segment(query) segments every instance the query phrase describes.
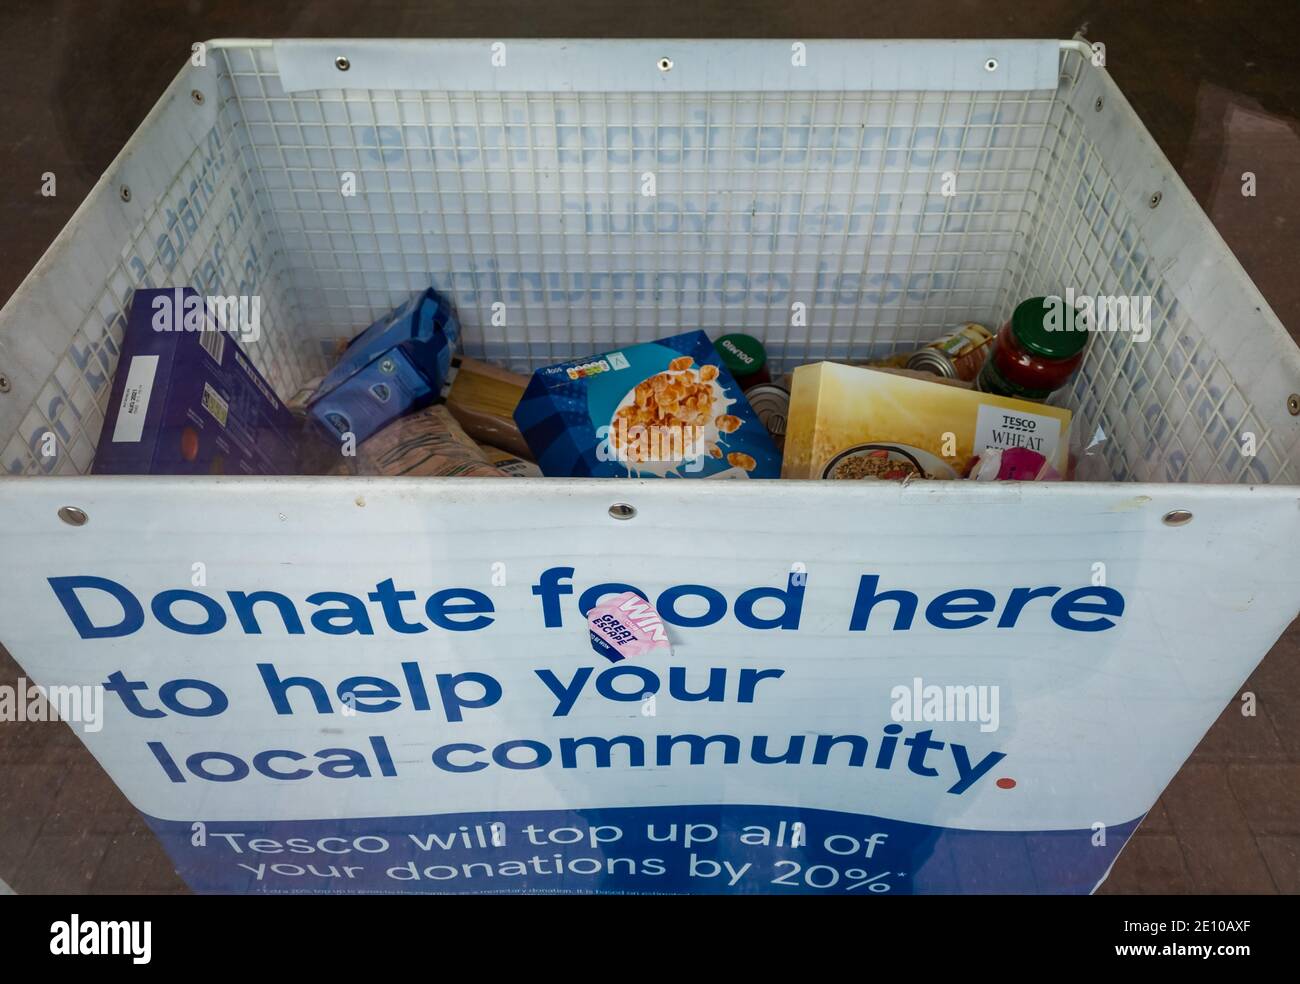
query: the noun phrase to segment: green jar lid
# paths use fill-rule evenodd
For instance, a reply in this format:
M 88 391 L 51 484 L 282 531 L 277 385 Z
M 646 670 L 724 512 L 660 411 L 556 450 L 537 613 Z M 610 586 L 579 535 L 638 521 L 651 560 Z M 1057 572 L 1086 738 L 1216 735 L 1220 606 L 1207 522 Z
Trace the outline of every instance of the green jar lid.
M 755 337 L 742 333 L 734 333 L 719 337 L 713 345 L 724 365 L 733 377 L 741 377 L 750 375 L 762 369 L 766 361 L 766 354 L 763 345 Z
M 1024 348 L 1049 359 L 1068 359 L 1084 349 L 1089 339 L 1083 315 L 1068 308 L 1063 298 L 1035 297 L 1023 301 L 1016 307 L 1011 320 L 1011 329 L 1017 340 Z

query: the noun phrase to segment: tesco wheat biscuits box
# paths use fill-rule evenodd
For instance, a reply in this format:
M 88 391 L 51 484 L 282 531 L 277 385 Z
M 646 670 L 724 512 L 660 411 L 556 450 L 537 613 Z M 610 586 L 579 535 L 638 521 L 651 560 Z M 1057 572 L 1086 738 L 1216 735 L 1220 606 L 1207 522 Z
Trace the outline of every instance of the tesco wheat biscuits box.
M 1004 397 L 888 372 L 827 362 L 797 367 L 793 375 L 782 475 L 786 478 L 873 479 L 953 479 L 965 477 L 973 459 L 988 449 L 1024 448 L 1041 454 L 1061 476 L 1067 473 L 1071 412 L 1057 407 Z
M 241 349 L 236 334 L 218 328 L 197 291 L 177 288 L 135 290 L 104 424 L 93 465 L 94 474 L 192 475 L 197 474 L 266 475 L 296 474 L 297 422 Z
M 514 418 L 544 475 L 553 477 L 778 478 L 781 456 L 731 375 L 723 368 L 706 333 L 694 331 L 580 360 L 537 369 L 515 411 Z

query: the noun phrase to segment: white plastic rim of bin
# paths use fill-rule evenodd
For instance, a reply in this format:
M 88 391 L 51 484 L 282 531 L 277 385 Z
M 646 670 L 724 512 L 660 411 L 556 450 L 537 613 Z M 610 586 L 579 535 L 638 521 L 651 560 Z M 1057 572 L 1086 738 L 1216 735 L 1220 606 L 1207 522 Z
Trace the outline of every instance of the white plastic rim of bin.
M 853 836 L 890 891 L 1089 891 L 1143 814 L 1298 608 L 1296 420 L 1285 403 L 1300 387 L 1296 350 L 1109 79 L 1074 42 L 809 42 L 801 75 L 787 45 L 655 42 L 505 42 L 505 74 L 491 75 L 492 42 L 213 42 L 207 65 L 186 67 L 0 317 L 0 422 L 6 471 L 49 479 L 1 478 L 0 639 L 37 684 L 79 686 L 142 680 L 162 718 L 139 717 L 111 690 L 102 731 L 77 730 L 199 890 L 488 890 L 511 876 L 456 845 L 444 870 L 409 841 L 449 824 L 506 823 L 508 853 L 528 844 L 524 829 L 617 828 L 637 869 L 590 872 L 568 846 L 561 871 L 512 883 L 529 889 L 842 891 L 849 884 L 834 835 Z M 125 302 L 133 285 L 184 279 L 225 295 L 253 289 L 264 297 L 263 341 L 249 354 L 283 394 L 321 366 L 321 345 L 432 277 L 457 298 L 472 351 L 520 369 L 698 325 L 758 333 L 779 367 L 913 343 L 958 320 L 1000 321 L 1018 300 L 1074 280 L 1093 293 L 1112 282 L 1154 298 L 1152 338 L 1098 337 L 1067 400 L 1090 435 L 1102 429 L 1104 473 L 1129 482 L 880 484 L 633 481 L 617 497 L 637 506 L 635 522 L 610 522 L 608 481 L 87 477 Z M 365 884 L 240 866 L 227 838 L 191 844 L 194 821 L 220 834 L 395 837 L 389 864 L 365 865 Z M 606 666 L 590 649 L 577 603 L 600 585 L 636 586 L 668 617 L 675 665 Z M 798 857 L 725 839 L 708 856 L 751 866 L 733 885 L 692 874 L 687 847 L 643 842 L 646 823 L 725 827 L 801 822 L 811 836 Z M 934 685 L 1001 693 L 1000 723 L 901 721 L 893 692 Z M 337 685 L 361 673 L 400 688 L 400 707 L 344 714 Z M 327 721 L 308 686 L 278 715 L 261 666 L 322 682 Z M 326 779 L 319 751 L 351 748 L 370 775 Z M 347 636 L 318 612 L 322 590 L 355 600 Z M 705 748 L 660 761 L 660 737 L 729 735 Z M 231 592 L 261 592 L 251 633 Z M 806 325 L 789 325 L 794 292 L 811 297 Z M 506 290 L 508 322 L 494 326 L 485 305 Z M 709 690 L 714 669 L 726 677 L 720 700 L 682 698 Z M 58 519 L 70 502 L 94 520 L 77 528 Z M 445 694 L 435 674 L 481 675 Z M 352 167 L 360 192 L 343 200 L 338 174 Z M 936 192 L 945 169 L 958 174 L 957 197 Z M 1175 509 L 1196 515 L 1180 529 L 1160 522 Z M 849 735 L 817 764 L 817 741 Z M 337 90 L 339 54 L 349 57 L 348 89 Z M 744 290 L 709 281 L 744 270 Z M 656 174 L 657 196 L 640 195 L 645 170 Z M 423 701 L 402 663 L 422 668 Z M 395 602 L 415 630 L 393 628 Z

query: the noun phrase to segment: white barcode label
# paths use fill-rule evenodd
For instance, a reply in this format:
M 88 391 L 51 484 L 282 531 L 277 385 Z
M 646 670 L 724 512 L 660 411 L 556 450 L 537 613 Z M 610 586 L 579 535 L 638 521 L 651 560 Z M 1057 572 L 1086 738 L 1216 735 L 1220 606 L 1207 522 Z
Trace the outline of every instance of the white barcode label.
M 201 404 L 218 422 L 224 429 L 226 425 L 228 414 L 228 403 L 205 381 Z
M 219 330 L 209 330 L 205 328 L 199 331 L 201 347 L 220 365 L 223 359 L 225 343 L 225 333 Z
M 112 437 L 112 443 L 135 443 L 141 440 L 151 393 L 159 360 L 157 355 L 133 357 L 128 368 L 126 383 Z

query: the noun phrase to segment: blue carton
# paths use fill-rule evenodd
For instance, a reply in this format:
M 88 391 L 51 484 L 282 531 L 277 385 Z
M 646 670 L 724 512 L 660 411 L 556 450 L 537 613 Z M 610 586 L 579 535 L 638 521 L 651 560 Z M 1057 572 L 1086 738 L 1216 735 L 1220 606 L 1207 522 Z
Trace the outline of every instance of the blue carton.
M 205 312 L 203 299 L 194 289 L 139 289 L 135 291 L 105 419 L 92 470 L 95 474 L 187 475 L 192 474 L 284 475 L 297 473 L 297 423 L 247 357 L 233 333 L 219 330 Z
M 431 288 L 416 294 L 377 320 L 350 342 L 341 359 L 325 377 L 308 408 L 308 417 L 334 441 L 351 432 L 357 445 L 398 417 L 432 404 L 441 394 L 461 329 L 449 302 Z
M 731 375 L 724 369 L 708 336 L 699 330 L 535 371 L 513 416 L 545 476 L 708 478 L 778 478 L 782 457 Z

